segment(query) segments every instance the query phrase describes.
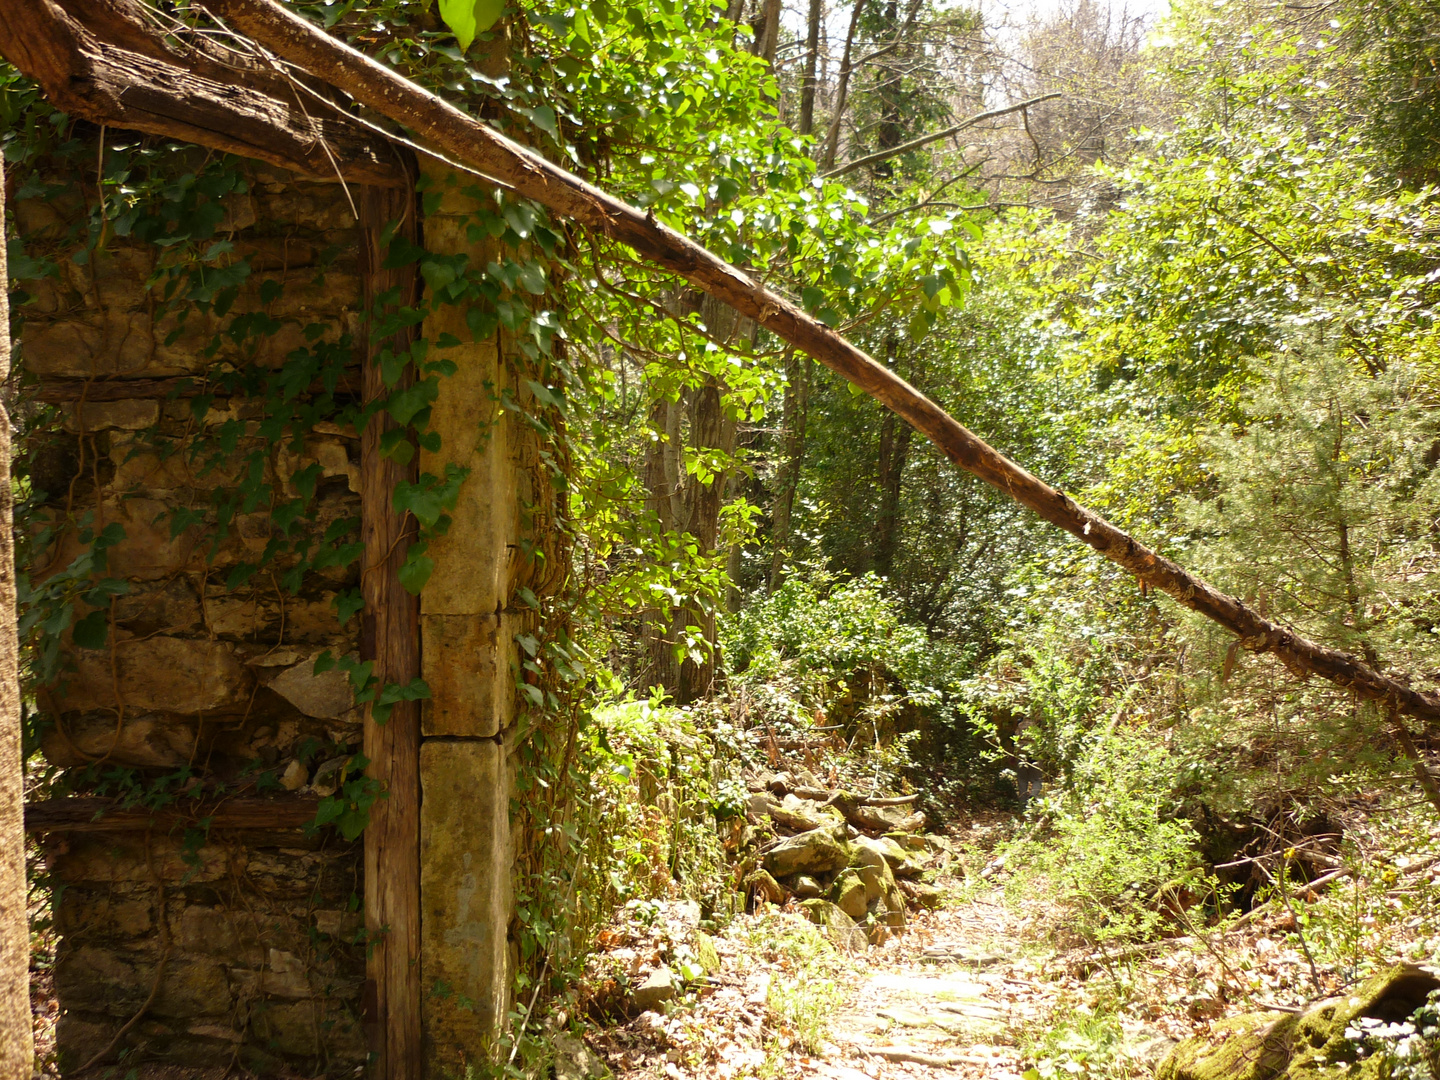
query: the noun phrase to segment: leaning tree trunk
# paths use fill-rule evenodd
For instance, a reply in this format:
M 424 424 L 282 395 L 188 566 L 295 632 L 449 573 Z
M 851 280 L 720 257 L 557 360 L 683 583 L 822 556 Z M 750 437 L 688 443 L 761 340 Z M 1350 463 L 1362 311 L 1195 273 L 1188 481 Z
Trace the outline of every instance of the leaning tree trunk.
M 29 941 L 24 840 L 22 755 L 15 566 L 12 525 L 10 418 L 0 402 L 0 1080 L 30 1080 L 34 1064 L 28 984 Z M 9 330 L 8 289 L 9 282 L 4 243 L 0 242 L 0 383 L 9 377 L 11 356 Z M 4 182 L 0 175 L 0 241 L 4 237 Z
M 1440 723 L 1440 695 L 1413 689 L 1405 680 L 1376 671 L 1359 658 L 1312 641 L 1265 618 L 1158 553 L 1005 457 L 892 371 L 801 308 L 654 217 L 597 188 L 506 137 L 381 64 L 267 0 L 212 0 L 212 6 L 261 44 L 393 120 L 404 124 L 438 148 L 550 208 L 633 248 L 642 258 L 673 272 L 810 355 L 888 407 L 931 440 L 957 466 L 973 474 L 1072 535 L 1145 583 L 1238 635 L 1247 651 L 1272 653 L 1298 675 L 1318 675 L 1371 700 L 1395 700 L 1402 712 Z

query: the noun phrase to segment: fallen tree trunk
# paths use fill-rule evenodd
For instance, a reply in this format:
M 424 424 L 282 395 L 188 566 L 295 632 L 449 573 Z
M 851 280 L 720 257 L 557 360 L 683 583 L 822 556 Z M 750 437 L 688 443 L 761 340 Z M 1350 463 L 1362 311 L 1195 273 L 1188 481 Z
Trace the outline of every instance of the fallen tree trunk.
M 138 21 L 140 6 L 132 0 L 70 0 L 71 12 L 52 0 L 3 0 L 0 4 L 0 53 L 39 85 L 52 105 L 85 120 L 178 139 L 264 161 L 316 178 L 404 187 L 406 178 L 392 144 L 339 111 L 305 108 L 298 98 L 301 90 L 278 77 L 244 69 L 238 56 L 231 67 L 193 47 L 182 53 L 168 47 L 162 37 Z
M 1253 652 L 1272 652 L 1297 674 L 1321 676 L 1368 699 L 1394 702 L 1401 711 L 1427 720 L 1440 720 L 1440 697 L 1418 691 L 1346 653 L 1320 645 L 1266 619 L 1154 551 L 1006 458 L 893 372 L 791 302 L 661 222 L 578 178 L 269 0 L 210 0 L 209 7 L 260 45 L 411 130 L 438 149 L 563 216 L 570 217 L 632 247 L 646 259 L 677 274 L 810 355 L 886 405 L 932 441 L 954 462 L 1071 534 L 1146 583 L 1237 634 L 1242 646 Z
M 949 459 L 1074 536 L 1139 579 L 1236 634 L 1247 651 L 1275 654 L 1296 675 L 1318 675 L 1367 699 L 1393 703 L 1398 711 L 1429 721 L 1440 721 L 1440 698 L 1372 668 L 1358 657 L 1313 642 L 1247 608 L 1241 600 L 1219 591 L 1007 459 L 905 381 L 799 307 L 653 217 L 592 186 L 269 0 L 209 0 L 207 6 L 266 50 L 415 133 L 430 146 L 520 194 L 627 245 L 650 262 L 671 271 L 750 318 L 842 376 L 898 414 L 938 446 Z M 0 13 L 0 49 L 24 70 L 30 70 L 9 51 L 21 46 L 3 32 L 12 12 L 29 12 L 34 33 L 55 32 L 33 13 L 57 10 L 52 0 L 7 0 Z M 181 119 L 165 133 L 230 149 L 233 143 Z M 83 115 L 95 107 L 90 97 L 66 95 L 56 102 Z M 142 92 L 152 97 L 177 93 L 172 86 L 145 85 Z M 163 108 L 147 114 L 158 119 L 144 130 L 165 130 Z M 29 54 L 44 47 L 27 41 Z M 73 42 L 58 53 L 74 55 Z

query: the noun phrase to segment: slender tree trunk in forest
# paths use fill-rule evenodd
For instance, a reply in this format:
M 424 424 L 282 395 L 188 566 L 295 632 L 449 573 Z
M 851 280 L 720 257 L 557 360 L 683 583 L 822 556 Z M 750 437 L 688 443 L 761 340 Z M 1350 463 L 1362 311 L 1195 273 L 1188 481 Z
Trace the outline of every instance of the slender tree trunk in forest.
M 783 582 L 784 563 L 789 554 L 794 503 L 805 455 L 809 392 L 813 374 L 813 362 L 809 357 L 792 350 L 788 353 L 785 366 L 787 382 L 783 400 L 782 422 L 784 431 L 784 454 L 777 476 L 777 488 L 772 506 L 772 556 L 767 590 L 773 593 Z
M 896 62 L 899 58 L 896 52 L 891 52 L 886 63 L 880 68 L 877 91 L 881 106 L 881 114 L 877 137 L 878 151 L 891 151 L 902 143 L 902 130 L 899 97 L 901 78 Z M 884 26 L 898 36 L 902 32 L 898 23 L 898 0 L 889 0 L 884 9 Z M 888 178 L 893 174 L 894 166 L 890 159 L 886 158 L 876 163 L 874 172 L 877 177 Z
M 728 457 L 734 450 L 737 423 L 724 414 L 721 383 L 712 376 L 696 391 L 691 419 L 691 443 L 697 451 L 716 451 Z M 718 471 L 705 481 L 693 477 L 686 487 L 688 529 L 703 554 L 712 555 L 716 552 L 719 536 L 719 514 L 728 485 L 729 469 Z M 702 665 L 687 657 L 681 664 L 678 699 L 683 704 L 696 700 L 708 692 L 715 673 L 716 617 L 714 608 L 686 607 L 679 612 L 675 629 L 677 634 L 697 626 L 709 647 L 708 659 Z
M 899 532 L 899 506 L 903 476 L 913 429 L 897 420 L 892 413 L 882 419 L 878 460 L 878 485 L 880 497 L 873 543 L 873 565 L 876 573 L 887 578 L 892 571 Z
M 754 28 L 754 37 L 752 47 L 753 54 L 762 58 L 768 66 L 773 66 L 778 44 L 781 10 L 780 0 L 764 0 L 760 16 Z
M 644 470 L 647 513 L 653 515 L 661 534 L 674 534 L 684 530 L 686 524 L 681 490 L 680 449 L 682 402 L 661 398 L 652 403 L 649 414 L 649 428 L 657 435 L 647 451 Z M 671 696 L 679 696 L 679 667 L 673 656 L 671 630 L 675 621 L 674 612 L 667 616 L 657 609 L 646 613 L 643 630 L 645 667 L 642 679 L 646 686 L 662 686 Z
M 810 135 L 813 129 L 815 97 L 816 97 L 820 31 L 823 17 L 823 0 L 810 0 L 807 29 L 806 49 L 801 89 L 800 107 L 797 131 L 801 136 Z
M 35 1067 L 28 979 L 29 943 L 23 809 L 23 775 L 14 548 L 12 526 L 13 510 L 10 471 L 11 449 L 9 416 L 0 402 L 0 1080 L 29 1080 Z M 0 242 L 0 383 L 9 378 L 11 358 L 8 299 L 8 274 L 4 244 Z M 4 184 L 0 177 L 0 238 L 5 237 Z
M 820 162 L 820 172 L 824 173 L 833 168 L 838 149 L 839 135 L 847 103 L 848 89 L 852 71 L 851 61 L 854 39 L 866 0 L 856 0 L 854 6 L 842 54 L 833 109 Z

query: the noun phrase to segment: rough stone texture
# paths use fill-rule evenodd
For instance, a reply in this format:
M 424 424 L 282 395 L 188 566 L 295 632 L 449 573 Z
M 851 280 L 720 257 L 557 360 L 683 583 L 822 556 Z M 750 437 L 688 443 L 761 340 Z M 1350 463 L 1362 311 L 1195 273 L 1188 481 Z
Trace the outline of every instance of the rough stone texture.
M 146 288 L 160 249 L 110 235 L 85 266 L 70 260 L 71 226 L 88 212 L 74 191 L 17 205 L 16 221 L 28 251 L 53 257 L 58 275 L 20 283 L 33 299 L 16 312 L 24 320 L 17 360 L 44 390 L 69 395 L 53 428 L 35 437 L 29 454 L 30 482 L 50 500 L 28 527 L 65 526 L 33 570 L 37 582 L 67 567 L 83 551 L 75 521 L 121 525 L 126 537 L 108 552 L 109 575 L 129 579 L 129 592 L 115 599 L 106 649 L 69 649 L 63 679 L 36 694 L 49 727 L 41 747 L 52 764 L 70 768 L 101 759 L 146 783 L 188 765 L 200 782 L 240 790 L 266 775 L 287 791 L 305 784 L 318 762 L 358 747 L 360 731 L 343 675 L 313 676 L 314 656 L 355 650 L 357 619 L 342 629 L 331 606 L 336 594 L 359 583 L 356 565 L 307 574 L 296 594 L 280 583 L 292 564 L 283 557 L 232 590 L 225 579 L 241 561 L 257 562 L 273 534 L 264 512 L 241 513 L 218 546 L 197 527 L 173 533 L 167 515 L 183 506 L 211 515 L 210 489 L 237 482 L 245 455 L 262 446 L 254 426 L 262 414 L 253 399 L 216 397 L 198 421 L 188 401 L 148 387 L 118 400 L 81 399 L 85 380 L 115 396 L 114 381 L 192 374 L 244 358 L 227 337 L 214 358 L 203 355 L 221 321 L 194 311 L 183 329 Z M 56 988 L 62 1010 L 57 1036 L 61 1063 L 72 1070 L 103 1048 L 156 989 L 152 1004 L 120 1043 L 130 1065 L 153 1059 L 189 1066 L 236 1064 L 260 1073 L 350 1074 L 366 1060 L 358 1008 L 365 953 L 352 912 L 362 889 L 359 849 L 332 834 L 187 832 L 180 828 L 142 833 L 47 835 L 43 844 L 50 871 L 64 887 L 57 908 Z M 356 236 L 346 200 L 333 185 L 298 183 L 268 168 L 252 171 L 249 194 L 228 197 L 222 231 L 256 262 L 233 310 L 259 311 L 261 281 L 282 280 L 286 289 L 267 309 L 283 326 L 259 346 L 257 360 L 271 366 L 306 342 L 307 323 L 328 343 L 359 329 Z M 263 478 L 282 499 L 293 495 L 295 474 L 318 464 L 315 529 L 358 516 L 358 437 L 322 422 L 299 445 L 266 453 Z M 214 434 L 239 429 L 235 458 L 211 464 L 176 448 L 193 433 Z
M 863 950 L 868 943 L 867 934 L 849 916 L 835 905 L 822 899 L 812 899 L 801 902 L 810 920 L 820 926 L 826 935 L 837 947 L 848 950 Z
M 269 690 L 279 695 L 308 717 L 336 719 L 347 715 L 354 707 L 354 696 L 347 676 L 337 668 L 314 675 L 314 664 L 320 654 L 316 653 L 297 664 L 288 667 L 266 683 Z
M 680 990 L 680 984 L 668 967 L 662 965 L 656 969 L 637 986 L 632 995 L 633 1004 L 640 1010 L 649 1010 L 656 1009 L 665 1002 L 674 998 Z
M 181 836 L 84 834 L 46 842 L 51 867 L 66 884 L 57 907 L 56 991 L 64 1009 L 56 1036 L 62 1067 L 73 1069 L 103 1047 L 159 985 L 149 1010 L 122 1042 L 139 1056 L 190 1065 L 225 1064 L 233 1058 L 258 1073 L 329 1063 L 333 1072 L 353 1068 L 365 1060 L 358 1001 L 365 954 L 344 914 L 359 883 L 359 848 L 296 833 L 249 836 L 212 834 L 213 841 L 191 855 Z
M 425 736 L 461 736 L 493 738 L 514 716 L 514 677 L 511 666 L 519 663 L 511 618 L 492 614 L 452 615 L 426 614 L 421 617 L 422 653 L 432 698 L 422 704 L 422 731 Z
M 431 354 L 455 362 L 457 372 L 441 381 L 428 426 L 442 440 L 439 450 L 420 453 L 420 471 L 442 477 L 449 465 L 469 470 L 446 534 L 433 540 L 428 551 L 435 567 L 421 595 L 422 673 L 432 694 L 422 706 L 421 943 L 425 1069 L 430 1078 L 461 1074 L 495 1039 L 506 1015 L 511 977 L 512 870 L 515 854 L 510 835 L 511 765 L 507 759 L 509 738 L 518 720 L 516 684 L 523 658 L 516 641 L 532 633 L 538 616 L 516 596 L 522 586 L 544 596 L 548 574 L 561 573 L 563 558 L 548 562 L 531 538 L 545 536 L 556 495 L 542 466 L 538 436 L 515 410 L 500 408 L 506 396 L 524 406 L 533 403 L 514 343 L 502 333 L 475 342 L 461 306 L 442 306 L 423 326 L 431 342 L 450 334 L 461 344 Z M 473 266 L 496 258 L 496 244 L 471 219 L 480 208 L 473 178 L 430 163 L 421 163 L 430 187 L 424 237 L 429 251 L 466 255 Z
M 1209 1036 L 1184 1040 L 1174 1047 L 1156 1069 L 1157 1080 L 1315 1080 L 1342 1077 L 1352 1080 L 1379 1080 L 1388 1075 L 1388 1064 L 1380 1054 L 1358 1059 L 1358 1043 L 1344 1034 L 1357 1018 L 1366 1017 L 1391 1023 L 1404 1023 L 1426 1000 L 1428 993 L 1440 988 L 1440 979 L 1425 969 L 1404 962 L 1378 974 L 1346 994 L 1318 1002 L 1301 1015 L 1274 1012 L 1250 1014 L 1215 1023 Z
M 867 910 L 868 896 L 865 883 L 854 869 L 848 869 L 837 876 L 831 888 L 830 899 L 846 914 L 856 920 L 864 918 Z
M 421 854 L 421 932 L 422 1008 L 428 1073 L 463 1075 L 462 1056 L 488 1044 L 504 1019 L 510 983 L 510 951 L 508 929 L 512 911 L 511 878 L 514 855 L 509 826 L 510 768 L 506 747 L 496 740 L 427 740 L 421 747 L 422 819 Z
M 753 893 L 757 901 L 762 900 L 777 904 L 784 903 L 788 895 L 784 887 L 767 871 L 762 868 L 751 873 L 745 880 L 745 884 Z
M 825 827 L 788 837 L 764 854 L 764 869 L 778 878 L 801 872 L 821 873 L 843 869 L 851 860 L 850 848 L 843 839 L 843 827 Z
M 554 1080 L 604 1080 L 612 1075 L 607 1066 L 579 1037 L 568 1032 L 559 1032 L 552 1038 L 551 1043 L 554 1059 Z

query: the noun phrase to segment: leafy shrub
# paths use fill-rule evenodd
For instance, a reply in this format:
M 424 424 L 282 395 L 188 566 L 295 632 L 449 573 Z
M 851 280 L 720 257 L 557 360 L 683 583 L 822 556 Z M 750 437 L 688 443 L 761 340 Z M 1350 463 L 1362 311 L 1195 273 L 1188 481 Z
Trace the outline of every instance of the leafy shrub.
M 1175 766 L 1163 745 L 1132 733 L 1111 731 L 1093 738 L 1075 763 L 1067 788 L 1032 804 L 1032 833 L 1006 846 L 1003 853 L 1014 872 L 1011 892 L 1046 896 L 1056 907 L 1057 924 L 1085 943 L 1097 945 L 1153 937 L 1198 903 L 1216 895 L 1216 883 L 1200 866 L 1197 834 L 1189 822 L 1177 816 Z
M 655 699 L 612 701 L 594 708 L 586 751 L 589 785 L 586 801 L 590 864 L 598 879 L 594 887 L 606 908 L 639 899 L 686 897 L 713 906 L 722 905 L 730 890 L 728 864 L 718 828 L 743 812 L 743 783 L 729 775 L 723 733 L 701 731 L 691 714 Z
M 732 672 L 731 689 L 747 696 L 750 708 L 772 725 L 804 727 L 812 723 L 844 725 L 854 745 L 874 745 L 881 770 L 895 775 L 913 765 L 906 746 L 927 730 L 960 723 L 955 691 L 970 655 L 933 639 L 921 628 L 904 622 L 899 604 L 885 593 L 885 583 L 873 573 L 845 581 L 823 570 L 811 569 L 805 576 L 793 576 L 771 595 L 754 597 L 743 611 L 724 620 L 721 633 L 722 649 Z

